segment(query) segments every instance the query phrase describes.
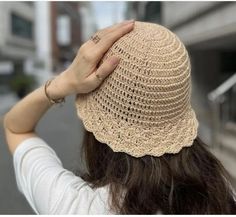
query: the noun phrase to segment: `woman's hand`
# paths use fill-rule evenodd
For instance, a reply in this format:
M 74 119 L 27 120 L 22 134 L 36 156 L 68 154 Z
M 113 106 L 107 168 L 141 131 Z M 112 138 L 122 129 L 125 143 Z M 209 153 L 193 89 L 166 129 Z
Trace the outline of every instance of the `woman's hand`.
M 98 64 L 104 55 L 113 44 L 116 41 L 121 37 L 132 30 L 134 25 L 134 21 L 133 20 L 129 21 L 126 21 L 101 30 L 97 33 L 101 40 L 97 43 L 91 40 L 89 40 L 81 46 L 75 58 L 70 66 L 62 73 L 58 77 L 54 82 L 54 86 L 56 82 L 58 83 L 57 88 L 54 87 L 53 89 L 49 90 L 54 98 L 66 96 L 70 94 L 87 93 L 97 88 L 110 73 L 115 69 L 119 62 L 119 58 L 115 56 L 110 57 L 105 61 L 98 67 Z

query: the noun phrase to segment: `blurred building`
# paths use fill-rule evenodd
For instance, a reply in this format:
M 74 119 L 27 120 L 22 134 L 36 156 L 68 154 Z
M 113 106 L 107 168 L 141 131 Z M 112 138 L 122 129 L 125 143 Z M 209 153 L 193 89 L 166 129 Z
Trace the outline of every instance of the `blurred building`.
M 46 1 L 24 2 L 16 2 L 6 1 L 0 3 L 0 103 L 0 118 L 18 99 L 18 97 L 22 97 L 35 87 L 44 84 L 51 76 L 64 70 L 71 62 L 74 58 L 81 44 L 91 35 L 96 31 L 95 21 L 91 7 L 90 2 L 54 2 Z
M 81 35 L 81 22 L 78 10 L 80 2 L 64 2 L 51 2 L 51 22 L 52 50 L 53 72 L 57 72 L 66 67 L 73 59 L 76 53 L 82 42 Z
M 202 88 L 208 92 L 215 88 L 236 71 L 236 65 L 234 59 L 236 56 L 236 31 L 235 27 L 236 21 L 236 17 L 235 13 L 236 7 L 236 2 L 165 2 L 163 5 L 163 24 L 176 33 L 190 50 L 194 65 L 194 68 L 198 73 L 197 79 Z M 204 68 L 200 67 L 204 64 Z M 201 77 L 199 73 L 203 75 Z
M 40 84 L 44 83 L 51 75 L 52 69 L 52 55 L 51 34 L 52 36 L 51 29 L 51 19 L 50 2 L 46 1 L 36 1 L 35 3 L 34 1 L 35 7 L 35 39 L 36 49 L 32 72 L 33 74 L 37 75 Z
M 79 12 L 81 23 L 81 29 L 84 31 L 81 31 L 81 40 L 83 43 L 89 39 L 98 29 L 97 30 L 96 20 L 94 16 L 94 12 L 92 8 L 91 2 L 83 1 L 81 1 L 79 5 Z
M 34 33 L 35 19 L 35 6 L 33 2 L 0 2 L 0 79 L 2 84 L 4 83 L 6 78 L 14 72 L 27 72 L 29 67 L 29 63 L 34 55 L 35 51 L 35 37 Z
M 64 69 L 73 59 L 83 40 L 94 31 L 95 27 L 94 25 L 95 21 L 93 17 L 90 5 L 88 2 L 50 2 L 46 1 L 26 2 L 0 2 L 0 84 L 1 90 L 7 84 L 13 75 L 17 73 L 30 74 L 34 74 L 39 79 L 39 85 L 49 78 L 53 72 L 57 73 Z M 81 32 L 82 24 L 84 29 Z

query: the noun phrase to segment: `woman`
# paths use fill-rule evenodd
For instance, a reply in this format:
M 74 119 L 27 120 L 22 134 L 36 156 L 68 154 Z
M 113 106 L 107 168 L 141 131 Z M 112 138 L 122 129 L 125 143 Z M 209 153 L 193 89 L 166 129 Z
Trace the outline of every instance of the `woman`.
M 236 206 L 232 189 L 228 181 L 227 173 L 221 164 L 206 148 L 197 135 L 198 122 L 190 103 L 191 88 L 190 63 L 186 49 L 176 35 L 160 25 L 130 20 L 101 30 L 82 46 L 69 68 L 30 94 L 11 109 L 6 115 L 4 121 L 6 136 L 10 151 L 13 155 L 18 188 L 24 194 L 34 211 L 39 214 L 151 214 L 159 213 L 170 214 L 229 214 L 236 213 Z M 39 120 L 52 104 L 63 103 L 65 97 L 72 94 L 77 94 L 76 105 L 78 110 L 78 114 L 86 128 L 82 152 L 88 170 L 80 177 L 64 169 L 60 161 L 53 150 L 35 132 L 35 128 Z

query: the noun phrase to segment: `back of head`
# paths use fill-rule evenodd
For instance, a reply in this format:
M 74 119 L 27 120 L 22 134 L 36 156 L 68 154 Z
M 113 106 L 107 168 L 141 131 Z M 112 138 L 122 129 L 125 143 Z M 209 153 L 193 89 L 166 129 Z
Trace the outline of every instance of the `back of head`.
M 125 214 L 155 214 L 159 213 L 166 214 L 236 214 L 236 205 L 235 196 L 229 182 L 229 176 L 221 164 L 207 149 L 206 145 L 197 137 L 194 141 L 191 147 L 183 148 L 178 154 L 165 154 L 159 157 L 147 155 L 137 158 L 123 152 L 115 152 L 107 145 L 98 141 L 91 132 L 85 131 L 82 154 L 86 162 L 87 172 L 81 177 L 95 188 L 109 185 L 110 189 L 111 209 L 112 213 Z
M 84 145 L 84 151 L 88 169 L 88 174 L 83 178 L 92 183 L 94 187 L 104 186 L 110 184 L 110 189 L 112 200 L 112 207 L 117 213 L 134 214 L 153 214 L 159 211 L 163 213 L 203 213 L 230 213 L 235 212 L 235 204 L 225 171 L 219 162 L 206 150 L 197 137 L 198 122 L 195 113 L 190 104 L 191 88 L 191 67 L 189 58 L 186 48 L 176 35 L 164 27 L 155 23 L 136 22 L 133 30 L 115 42 L 104 56 L 100 63 L 110 56 L 115 55 L 120 57 L 120 62 L 114 71 L 102 84 L 99 88 L 88 94 L 81 94 L 77 96 L 76 104 L 78 109 L 78 114 L 84 124 L 86 131 Z

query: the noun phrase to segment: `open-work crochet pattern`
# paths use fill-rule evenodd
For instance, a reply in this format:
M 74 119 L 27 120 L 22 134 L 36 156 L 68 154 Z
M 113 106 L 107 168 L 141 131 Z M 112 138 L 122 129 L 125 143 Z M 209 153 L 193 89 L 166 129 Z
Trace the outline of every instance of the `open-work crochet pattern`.
M 195 113 L 190 104 L 191 90 L 191 67 L 189 57 L 186 49 L 184 45 L 176 35 L 166 28 L 158 24 L 136 21 L 133 30 L 116 41 L 104 56 L 100 63 L 101 65 L 106 58 L 114 55 L 121 58 L 120 62 L 116 68 L 104 81 L 97 89 L 87 94 L 79 94 L 76 100 L 76 104 L 78 115 L 83 122 L 86 129 L 94 134 L 97 140 L 108 145 L 115 152 L 124 152 L 135 157 L 141 157 L 145 155 L 160 156 L 166 153 L 177 153 L 184 147 L 191 146 L 197 135 L 198 123 Z

